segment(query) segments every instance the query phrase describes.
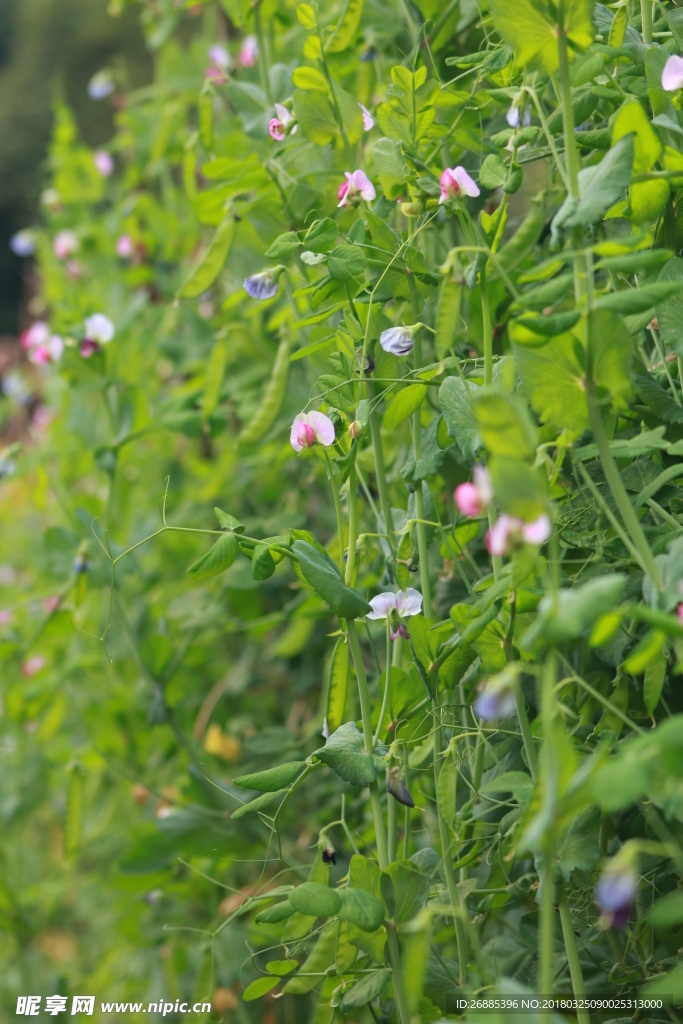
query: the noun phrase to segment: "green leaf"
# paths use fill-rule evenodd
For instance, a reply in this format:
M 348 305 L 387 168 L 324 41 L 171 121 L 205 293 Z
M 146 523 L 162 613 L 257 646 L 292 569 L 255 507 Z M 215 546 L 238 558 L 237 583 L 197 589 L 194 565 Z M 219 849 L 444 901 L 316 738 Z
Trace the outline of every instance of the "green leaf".
M 331 279 L 345 283 L 364 274 L 366 263 L 365 252 L 361 247 L 347 244 L 343 244 L 332 249 L 328 257 L 327 266 Z
M 233 533 L 228 533 L 219 538 L 209 551 L 202 556 L 188 568 L 187 572 L 195 580 L 207 579 L 223 572 L 232 565 L 236 558 L 239 550 L 237 540 Z
M 325 44 L 325 50 L 329 53 L 341 53 L 352 43 L 358 30 L 364 6 L 364 0 L 350 0 L 345 6 L 342 18 Z
M 298 913 L 313 917 L 326 917 L 336 915 L 341 907 L 340 895 L 334 890 L 325 885 L 315 882 L 309 881 L 293 889 L 288 897 L 291 904 Z
M 453 830 L 455 826 L 456 802 L 456 797 L 458 777 L 458 766 L 452 756 L 447 756 L 439 773 L 437 785 L 437 801 L 439 814 L 449 829 Z
M 68 858 L 74 856 L 80 849 L 82 834 L 83 798 L 83 769 L 79 764 L 75 764 L 70 770 L 68 779 L 64 820 L 64 855 Z
M 342 724 L 346 705 L 350 668 L 349 646 L 344 637 L 340 637 L 335 646 L 331 660 L 326 719 L 330 733 L 335 732 Z
M 612 140 L 614 148 L 618 141 L 631 134 L 633 138 L 633 174 L 639 174 L 649 171 L 661 157 L 663 146 L 640 102 L 634 98 L 629 101 L 625 102 L 619 111 L 612 127 Z
M 295 69 L 292 74 L 292 81 L 296 89 L 307 91 L 319 91 L 326 94 L 330 93 L 327 80 L 321 71 L 314 67 L 302 66 Z
M 256 923 L 278 923 L 291 917 L 294 913 L 294 909 L 288 899 L 269 907 L 258 913 L 254 919 Z
M 532 458 L 538 442 L 536 429 L 523 405 L 505 392 L 489 389 L 477 396 L 475 408 L 481 438 L 484 445 L 491 454 L 519 458 Z
M 503 185 L 507 177 L 507 168 L 500 158 L 495 154 L 489 154 L 485 159 L 480 168 L 479 177 L 479 184 L 488 189 L 494 189 Z
M 463 291 L 463 285 L 458 281 L 454 281 L 451 275 L 447 275 L 441 284 L 435 321 L 436 333 L 436 348 L 438 357 L 443 358 L 447 356 L 453 344 L 459 325 Z
M 548 73 L 556 71 L 559 65 L 557 38 L 558 19 L 556 6 L 527 0 L 518 0 L 513 5 L 507 0 L 490 0 L 489 6 L 497 30 L 506 42 L 513 48 L 517 64 L 524 66 L 529 64 Z M 586 49 L 593 40 L 592 14 L 593 0 L 568 0 L 561 9 L 563 13 L 564 30 L 570 41 L 577 48 Z
M 579 202 L 569 195 L 553 220 L 552 225 L 553 233 L 562 228 L 588 225 L 601 219 L 607 211 L 623 194 L 629 183 L 634 159 L 634 144 L 632 135 L 626 135 L 618 140 L 597 165 L 579 171 Z
M 335 221 L 328 217 L 322 219 L 314 220 L 304 237 L 303 245 L 306 249 L 316 253 L 326 253 L 335 242 L 339 231 L 338 226 Z
M 654 661 L 662 657 L 662 649 L 667 634 L 661 630 L 655 629 L 648 632 L 630 653 L 624 664 L 625 671 L 634 676 L 641 674 Z
M 514 799 L 522 803 L 526 802 L 532 793 L 534 783 L 530 776 L 522 771 L 507 771 L 482 785 L 480 791 L 484 793 L 511 793 Z
M 244 788 L 267 792 L 277 792 L 289 786 L 301 773 L 306 767 L 306 762 L 300 761 L 283 763 L 274 768 L 236 778 L 234 784 Z
M 512 457 L 494 457 L 488 462 L 493 483 L 496 500 L 507 513 L 527 521 L 532 521 L 547 510 L 548 501 L 546 472 L 542 469 L 533 469 L 526 463 Z
M 655 305 L 657 320 L 662 339 L 667 347 L 678 355 L 683 357 L 683 258 L 675 257 L 668 262 L 662 269 L 658 278 L 658 282 L 678 282 L 682 289 L 667 298 L 658 300 Z
M 405 179 L 409 171 L 402 155 L 400 143 L 384 137 L 376 141 L 373 152 L 373 157 L 380 184 L 385 195 L 389 199 L 396 199 L 405 193 Z
M 275 563 L 269 548 L 268 544 L 262 543 L 257 545 L 254 551 L 252 561 L 252 575 L 255 580 L 262 581 L 271 577 L 275 570 Z
M 557 856 L 559 867 L 566 882 L 569 880 L 573 871 L 577 869 L 588 874 L 595 868 L 600 855 L 598 840 L 600 821 L 600 810 L 592 807 L 574 817 L 558 843 Z
M 215 281 L 220 273 L 226 261 L 234 239 L 236 226 L 233 216 L 229 215 L 222 222 L 217 229 L 207 252 L 186 283 L 180 293 L 182 297 L 191 298 L 197 297 L 207 291 Z
M 257 979 L 248 986 L 245 990 L 242 997 L 246 1001 L 252 1001 L 262 997 L 269 992 L 279 984 L 280 979 L 277 977 L 264 976 Z
M 382 892 L 390 917 L 397 927 L 411 920 L 426 905 L 429 892 L 429 879 L 420 869 L 409 861 L 394 861 L 383 871 L 381 880 Z
M 382 902 L 369 892 L 362 889 L 349 887 L 338 891 L 341 898 L 341 907 L 337 913 L 340 920 L 351 922 L 363 931 L 368 932 L 375 932 L 381 925 L 385 916 L 385 908 Z
M 243 533 L 246 528 L 239 520 L 217 507 L 214 507 L 214 512 L 222 529 L 229 530 L 238 533 Z
M 340 1013 L 345 1014 L 352 1010 L 358 1009 L 378 997 L 386 987 L 391 977 L 391 970 L 383 969 L 366 975 L 344 994 L 339 1005 Z
M 377 778 L 377 772 L 373 757 L 365 752 L 363 737 L 354 722 L 347 722 L 339 728 L 328 738 L 324 747 L 315 752 L 317 757 L 335 772 L 343 780 L 357 786 L 367 786 Z
M 400 423 L 415 413 L 421 406 L 427 391 L 427 385 L 419 384 L 411 384 L 404 388 L 391 400 L 384 414 L 383 422 L 385 429 L 392 430 Z
M 275 792 L 266 792 L 233 811 L 231 815 L 231 820 L 237 820 L 249 814 L 266 810 L 274 804 L 280 797 L 285 795 L 286 790 L 282 790 Z
M 266 970 L 271 974 L 279 977 L 283 977 L 291 973 L 298 965 L 297 961 L 291 960 L 274 960 L 276 961 L 271 961 L 266 964 Z
M 332 106 L 327 96 L 321 92 L 315 91 L 305 91 L 297 89 L 294 93 L 293 100 L 294 114 L 305 137 L 315 144 L 323 146 L 333 141 L 339 133 L 338 127 Z
M 656 928 L 669 928 L 683 922 L 683 891 L 679 890 L 668 895 L 654 904 L 647 915 L 648 922 Z
M 308 30 L 313 30 L 316 26 L 315 10 L 309 4 L 303 3 L 297 4 L 296 12 L 299 23 Z
M 450 376 L 445 379 L 439 389 L 439 402 L 450 437 L 456 440 L 464 457 L 472 460 L 481 446 L 479 431 L 479 423 L 475 403 L 479 387 L 458 377 Z
M 366 615 L 372 608 L 357 590 L 345 586 L 341 579 L 338 568 L 327 553 L 323 553 L 305 541 L 297 540 L 293 546 L 293 551 L 298 558 L 299 567 L 306 581 L 328 604 L 343 619 L 353 619 Z
M 667 664 L 664 655 L 660 654 L 646 666 L 644 675 L 643 694 L 644 703 L 648 714 L 653 715 L 660 699 L 666 674 Z
M 571 590 L 561 589 L 554 599 L 546 595 L 539 604 L 537 617 L 533 625 L 521 640 L 520 647 L 528 651 L 537 641 L 558 642 L 579 636 L 595 623 L 597 619 L 616 603 L 624 587 L 626 576 L 620 572 L 598 577 L 581 586 Z
M 297 232 L 291 231 L 280 235 L 271 245 L 266 251 L 265 256 L 272 259 L 280 259 L 285 258 L 297 249 L 301 244 Z

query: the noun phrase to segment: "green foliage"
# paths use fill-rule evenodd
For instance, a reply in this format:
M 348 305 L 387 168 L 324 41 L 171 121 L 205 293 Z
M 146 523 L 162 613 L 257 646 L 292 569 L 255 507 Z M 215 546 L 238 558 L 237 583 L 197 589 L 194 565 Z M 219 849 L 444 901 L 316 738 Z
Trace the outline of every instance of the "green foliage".
M 117 104 L 113 175 L 102 175 L 65 101 L 58 105 L 41 222 L 34 230 L 39 291 L 30 308 L 50 325 L 45 352 L 28 338 L 24 382 L 4 377 L 0 409 L 9 424 L 0 460 L 3 699 L 0 810 L 3 817 L 0 946 L 8 964 L 0 998 L 12 1015 L 18 991 L 101 990 L 105 999 L 211 1000 L 209 1019 L 424 1022 L 457 1015 L 456 995 L 525 991 L 636 996 L 680 972 L 681 716 L 683 530 L 680 191 L 683 172 L 679 96 L 661 88 L 662 67 L 681 45 L 673 6 L 644 44 L 637 7 L 545 0 L 441 7 L 430 0 L 390 10 L 359 2 L 291 6 L 214 0 L 182 6 L 165 0 L 141 5 L 155 68 L 155 84 Z M 612 937 L 600 876 L 634 871 L 637 910 Z M 32 433 L 11 432 L 28 407 Z

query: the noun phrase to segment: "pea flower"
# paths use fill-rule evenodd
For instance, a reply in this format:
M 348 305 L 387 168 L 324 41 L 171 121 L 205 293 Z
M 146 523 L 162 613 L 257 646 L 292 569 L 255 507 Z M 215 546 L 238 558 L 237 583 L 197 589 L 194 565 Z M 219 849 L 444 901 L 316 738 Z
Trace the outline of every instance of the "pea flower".
M 345 172 L 346 181 L 339 186 L 338 193 L 339 202 L 338 207 L 344 208 L 349 205 L 349 202 L 359 196 L 366 201 L 370 201 L 376 199 L 376 191 L 372 183 L 362 170 L 358 169 L 353 172 Z
M 613 867 L 609 867 L 604 871 L 595 888 L 595 896 L 603 926 L 609 929 L 619 929 L 625 927 L 628 923 L 637 888 L 638 878 L 631 865 L 622 864 Z
M 54 240 L 53 249 L 56 259 L 63 260 L 78 251 L 79 247 L 79 239 L 73 231 L 68 230 L 64 230 L 57 233 Z
M 514 102 L 508 110 L 506 114 L 506 120 L 509 126 L 513 128 L 518 128 L 520 124 L 520 108 Z M 528 127 L 531 123 L 532 116 L 530 107 L 526 107 L 523 111 L 521 118 L 522 124 L 524 127 Z
M 454 492 L 454 500 L 460 512 L 471 518 L 477 518 L 489 507 L 493 499 L 493 487 L 490 475 L 484 466 L 475 465 L 473 471 L 474 482 L 468 482 L 458 485 Z
M 520 546 L 522 542 L 540 546 L 550 537 L 552 529 L 550 518 L 547 514 L 541 514 L 534 522 L 526 523 L 519 519 L 503 514 L 498 518 L 496 522 L 487 533 L 486 540 L 486 547 L 491 555 L 501 557 L 507 554 L 509 550 Z
M 25 351 L 29 351 L 34 348 L 42 345 L 46 345 L 50 336 L 50 331 L 49 326 L 46 322 L 38 320 L 34 322 L 28 329 L 21 334 L 20 339 L 20 345 Z
M 400 769 L 397 765 L 391 768 L 387 767 L 385 780 L 387 792 L 391 794 L 396 801 L 408 807 L 415 807 L 414 802 L 404 782 L 401 777 Z
M 374 119 L 371 114 L 368 110 L 363 104 L 359 102 L 359 106 L 361 110 L 364 129 L 365 132 L 368 132 L 374 127 L 375 123 Z
M 257 61 L 259 52 L 257 38 L 252 35 L 248 35 L 243 40 L 238 59 L 240 65 L 245 68 L 255 66 Z
M 276 103 L 275 106 L 277 117 L 270 120 L 269 125 L 269 133 L 272 138 L 277 141 L 283 141 L 286 137 L 286 131 L 287 127 L 294 119 L 292 115 L 283 104 Z M 296 122 L 291 130 L 291 134 L 295 133 L 298 127 Z
M 677 55 L 673 55 L 668 57 L 662 72 L 661 82 L 662 88 L 666 91 L 676 91 L 683 86 L 683 57 Z
M 101 313 L 96 313 L 85 319 L 85 335 L 87 339 L 98 344 L 107 344 L 112 340 L 115 334 L 115 327 L 111 320 L 105 315 Z
M 29 352 L 29 360 L 37 365 L 46 364 L 60 360 L 64 350 L 64 343 L 62 337 L 58 335 L 51 335 L 46 342 L 33 347 Z
M 114 167 L 114 162 L 113 158 L 109 152 L 105 150 L 98 150 L 93 155 L 95 166 L 99 174 L 103 177 L 109 177 L 113 173 Z
M 422 607 L 422 595 L 416 590 L 408 587 L 405 592 L 401 590 L 395 593 L 389 592 L 383 592 L 370 600 L 372 611 L 366 615 L 368 619 L 377 620 L 390 620 L 390 637 L 394 641 L 399 635 L 407 639 L 409 634 L 407 629 L 400 619 L 419 614 Z
M 14 616 L 14 612 L 10 609 L 0 609 L 0 627 L 8 625 L 12 623 Z
M 322 849 L 322 853 L 321 855 L 323 863 L 332 864 L 336 864 L 336 851 L 328 840 Z
M 13 253 L 20 257 L 28 257 L 34 254 L 36 247 L 35 239 L 33 234 L 29 229 L 24 229 L 14 234 L 10 240 L 10 248 Z
M 244 280 L 243 285 L 244 289 L 250 297 L 263 301 L 272 298 L 277 294 L 278 288 L 278 284 L 279 272 L 268 270 L 250 276 Z
M 208 48 L 208 55 L 212 65 L 224 72 L 230 70 L 232 63 L 232 59 L 228 50 L 223 45 L 215 44 Z
M 401 357 L 408 355 L 412 351 L 414 344 L 414 334 L 417 326 L 399 326 L 383 331 L 380 336 L 380 346 L 386 351 L 396 356 Z
M 326 447 L 333 445 L 335 438 L 335 428 L 331 420 L 324 414 L 318 411 L 312 411 L 308 413 L 301 413 L 296 416 L 293 422 L 290 433 L 290 444 L 297 453 L 306 448 L 311 448 L 316 442 Z
M 116 247 L 116 254 L 123 259 L 129 259 L 134 254 L 134 244 L 132 239 L 129 235 L 125 234 L 117 238 Z
M 41 655 L 33 655 L 24 662 L 21 669 L 22 674 L 27 678 L 30 678 L 45 667 L 46 659 Z
M 445 169 L 441 175 L 440 180 L 441 195 L 439 201 L 439 205 L 458 198 L 462 195 L 474 197 L 480 196 L 480 189 L 462 166 L 458 166 L 453 169 Z
M 515 712 L 515 688 L 517 684 L 518 669 L 514 663 L 487 681 L 474 703 L 474 710 L 478 717 L 485 721 L 496 721 L 508 718 Z
M 91 78 L 87 88 L 88 95 L 91 99 L 99 101 L 110 95 L 114 91 L 115 83 L 111 72 L 107 69 L 102 69 Z

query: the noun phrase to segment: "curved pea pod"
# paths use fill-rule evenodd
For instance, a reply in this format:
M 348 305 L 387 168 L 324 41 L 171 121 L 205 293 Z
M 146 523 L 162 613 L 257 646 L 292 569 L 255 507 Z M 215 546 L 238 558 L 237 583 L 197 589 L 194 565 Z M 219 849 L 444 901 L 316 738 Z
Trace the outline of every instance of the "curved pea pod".
M 503 186 L 503 191 L 509 194 L 513 194 L 517 192 L 521 186 L 523 181 L 523 169 L 519 164 L 513 163 L 509 177 Z
M 439 358 L 444 358 L 448 353 L 452 345 L 458 326 L 459 321 L 463 287 L 460 281 L 454 281 L 451 276 L 447 275 L 442 282 L 439 295 L 436 317 L 436 347 Z
M 206 254 L 180 292 L 181 297 L 192 298 L 197 297 L 207 290 L 215 281 L 223 268 L 233 242 L 236 229 L 236 224 L 232 215 L 228 215 L 218 227 L 210 246 Z
M 507 272 L 512 271 L 534 247 L 539 240 L 545 224 L 546 214 L 544 198 L 544 192 L 533 201 L 531 209 L 518 229 L 499 251 L 494 260 L 489 260 L 487 264 L 487 270 L 490 280 L 496 280 L 500 275 L 500 270 Z
M 199 105 L 199 125 L 200 135 L 202 143 L 207 150 L 211 149 L 213 141 L 213 99 L 210 87 L 205 87 L 200 94 Z
M 269 382 L 266 388 L 260 408 L 256 415 L 241 432 L 238 439 L 239 444 L 245 446 L 255 444 L 263 438 L 273 424 L 280 410 L 286 389 L 289 370 L 289 358 L 290 344 L 288 339 L 283 339 L 280 343 Z

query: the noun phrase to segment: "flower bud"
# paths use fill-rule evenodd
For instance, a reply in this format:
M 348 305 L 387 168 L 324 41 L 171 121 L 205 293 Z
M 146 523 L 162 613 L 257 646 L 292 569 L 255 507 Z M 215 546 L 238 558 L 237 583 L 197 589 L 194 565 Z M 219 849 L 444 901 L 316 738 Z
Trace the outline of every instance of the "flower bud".
M 349 434 L 352 439 L 356 440 L 362 437 L 363 432 L 363 428 L 361 424 L 358 420 L 354 420 L 349 427 Z
M 400 770 L 398 766 L 386 769 L 386 786 L 387 792 L 391 794 L 396 801 L 408 807 L 415 807 L 414 802 L 404 783 L 400 777 Z
M 323 863 L 330 864 L 336 864 L 336 852 L 333 847 L 328 841 L 322 850 L 322 859 Z
M 595 888 L 595 896 L 603 925 L 609 929 L 619 929 L 625 927 L 628 923 L 636 893 L 638 878 L 632 868 L 625 866 L 603 872 Z

